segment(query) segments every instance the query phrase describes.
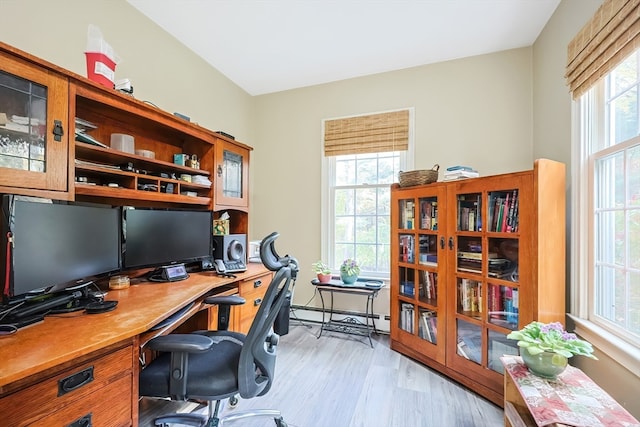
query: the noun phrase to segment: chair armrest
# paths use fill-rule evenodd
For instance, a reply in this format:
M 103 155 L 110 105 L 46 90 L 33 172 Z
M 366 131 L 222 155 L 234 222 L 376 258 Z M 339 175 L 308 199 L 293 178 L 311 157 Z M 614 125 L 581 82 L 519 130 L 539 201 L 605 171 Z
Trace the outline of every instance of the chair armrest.
M 210 337 L 194 334 L 170 334 L 154 338 L 147 343 L 147 347 L 150 349 L 163 352 L 175 352 L 198 353 L 208 351 L 214 345 L 214 341 Z
M 204 303 L 212 305 L 241 305 L 245 303 L 245 299 L 237 295 L 224 295 L 222 296 L 209 296 L 204 299 Z

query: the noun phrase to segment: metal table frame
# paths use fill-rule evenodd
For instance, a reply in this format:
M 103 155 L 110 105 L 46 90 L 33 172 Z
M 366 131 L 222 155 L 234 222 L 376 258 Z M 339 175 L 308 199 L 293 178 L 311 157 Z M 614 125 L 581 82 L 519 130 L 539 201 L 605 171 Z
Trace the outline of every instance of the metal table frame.
M 383 282 L 374 280 L 357 281 L 355 284 L 345 284 L 340 280 L 333 279 L 328 283 L 320 283 L 316 278 L 310 282 L 317 288 L 322 304 L 322 323 L 317 338 L 321 337 L 323 332 L 337 332 L 368 337 L 370 346 L 373 348 L 372 333 L 378 334 L 373 309 L 373 301 L 383 286 Z M 334 318 L 334 293 L 340 293 L 366 296 L 365 323 L 352 316 L 347 316 L 343 318 L 339 319 Z M 327 310 L 324 297 L 325 292 L 330 294 L 330 302 L 329 309 Z

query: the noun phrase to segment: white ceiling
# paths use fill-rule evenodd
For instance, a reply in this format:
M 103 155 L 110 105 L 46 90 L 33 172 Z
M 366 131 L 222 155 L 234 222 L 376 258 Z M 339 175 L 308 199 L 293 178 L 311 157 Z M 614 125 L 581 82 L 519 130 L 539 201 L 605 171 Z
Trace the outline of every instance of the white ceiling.
M 465 57 L 532 45 L 561 0 L 127 0 L 135 7 L 251 95 L 264 94 Z

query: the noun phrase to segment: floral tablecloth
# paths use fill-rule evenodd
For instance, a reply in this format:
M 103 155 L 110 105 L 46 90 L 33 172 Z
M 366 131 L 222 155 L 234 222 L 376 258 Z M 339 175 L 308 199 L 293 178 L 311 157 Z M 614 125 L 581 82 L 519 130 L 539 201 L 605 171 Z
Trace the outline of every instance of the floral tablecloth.
M 547 380 L 531 374 L 519 356 L 505 356 L 501 359 L 507 371 L 504 375 L 511 375 L 516 386 L 520 392 L 538 426 L 545 426 L 555 423 L 584 427 L 626 427 L 635 426 L 640 427 L 640 422 L 636 419 L 609 395 L 580 370 L 570 366 L 554 380 Z

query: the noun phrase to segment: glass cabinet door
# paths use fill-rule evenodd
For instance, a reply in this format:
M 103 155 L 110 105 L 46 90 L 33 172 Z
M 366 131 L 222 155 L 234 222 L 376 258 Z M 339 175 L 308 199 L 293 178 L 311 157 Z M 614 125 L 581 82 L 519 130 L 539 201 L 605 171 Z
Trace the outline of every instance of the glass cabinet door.
M 413 347 L 429 357 L 444 364 L 445 359 L 445 347 L 444 292 L 439 287 L 439 281 L 444 265 L 444 239 L 439 230 L 439 208 L 443 208 L 444 190 L 440 187 L 433 186 L 427 195 L 424 189 L 417 192 L 410 190 L 404 194 L 392 193 L 392 203 L 396 206 L 392 211 L 392 223 L 394 227 L 392 234 L 392 322 L 396 322 L 391 332 L 394 338 Z
M 519 328 L 519 284 L 518 263 L 519 259 L 518 218 L 518 189 L 508 188 L 503 190 L 487 191 L 483 189 L 477 192 L 470 191 L 455 194 L 455 224 L 452 230 L 454 235 L 456 264 L 455 275 L 455 320 L 452 324 L 452 350 L 455 343 L 455 356 L 451 362 L 459 369 L 476 369 L 489 379 L 499 382 L 490 372 L 501 374 L 503 370 L 499 358 L 506 354 L 518 354 L 516 342 L 505 338 L 508 333 Z
M 248 207 L 248 164 L 249 150 L 237 145 L 219 140 L 218 148 L 216 149 L 217 157 L 217 163 L 215 175 L 216 196 L 215 205 L 222 207 L 226 206 L 235 207 Z
M 4 171 L 0 176 L 0 186 L 10 187 L 3 192 L 21 193 L 21 189 L 67 191 L 68 107 L 67 109 L 68 89 L 67 80 L 42 70 L 26 67 L 0 55 L 0 141 L 0 166 Z

